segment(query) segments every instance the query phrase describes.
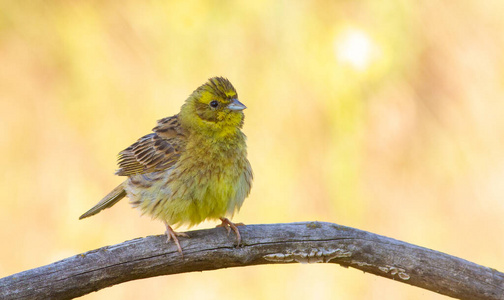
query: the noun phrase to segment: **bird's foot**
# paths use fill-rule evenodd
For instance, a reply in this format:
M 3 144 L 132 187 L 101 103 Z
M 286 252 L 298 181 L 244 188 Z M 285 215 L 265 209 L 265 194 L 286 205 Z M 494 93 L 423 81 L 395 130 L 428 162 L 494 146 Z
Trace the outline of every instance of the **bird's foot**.
M 165 224 L 166 228 L 166 232 L 165 233 L 167 237 L 167 242 L 168 244 L 171 239 L 176 244 L 178 251 L 181 255 L 183 258 L 183 253 L 178 239 L 177 236 L 185 237 L 189 238 L 189 235 L 185 233 L 179 232 L 175 232 L 171 227 L 171 226 L 166 223 Z
M 216 226 L 217 227 L 223 227 L 227 230 L 228 236 L 230 233 L 231 229 L 235 232 L 236 236 L 237 243 L 237 247 L 239 247 L 241 243 L 241 236 L 238 228 L 236 227 L 239 226 L 243 226 L 246 224 L 240 223 L 234 223 L 229 220 L 230 219 L 224 218 L 220 218 L 220 219 L 222 223 L 221 224 Z

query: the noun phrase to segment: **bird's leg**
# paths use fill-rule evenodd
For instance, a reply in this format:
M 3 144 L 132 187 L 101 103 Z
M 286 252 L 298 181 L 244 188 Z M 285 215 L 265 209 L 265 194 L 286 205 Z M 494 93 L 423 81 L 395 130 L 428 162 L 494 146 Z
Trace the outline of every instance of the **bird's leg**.
M 173 240 L 177 247 L 178 251 L 181 255 L 183 258 L 183 253 L 178 239 L 177 236 L 188 237 L 190 236 L 185 233 L 177 232 L 174 231 L 168 223 L 164 222 L 164 223 L 166 227 L 166 231 L 165 233 L 167 237 L 167 243 L 171 240 Z
M 244 226 L 244 224 L 242 223 L 234 223 L 229 220 L 229 219 L 220 217 L 222 224 L 215 226 L 218 227 L 223 227 L 227 230 L 228 236 L 232 228 L 236 235 L 237 245 L 238 246 L 240 246 L 241 242 L 241 236 L 238 228 L 236 227 L 239 226 Z

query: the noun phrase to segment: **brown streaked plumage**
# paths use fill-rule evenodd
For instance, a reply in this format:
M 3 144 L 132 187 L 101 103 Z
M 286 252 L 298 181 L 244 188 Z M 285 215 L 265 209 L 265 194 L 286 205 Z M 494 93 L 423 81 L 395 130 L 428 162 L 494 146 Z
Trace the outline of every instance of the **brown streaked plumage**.
M 165 118 L 158 121 L 157 127 L 153 128 L 154 133 L 146 135 L 124 150 L 119 153 L 119 159 L 118 163 L 120 168 L 115 175 L 125 176 L 148 173 L 164 170 L 174 165 L 180 156 L 180 152 L 185 146 L 185 141 L 186 135 L 178 120 L 178 115 Z

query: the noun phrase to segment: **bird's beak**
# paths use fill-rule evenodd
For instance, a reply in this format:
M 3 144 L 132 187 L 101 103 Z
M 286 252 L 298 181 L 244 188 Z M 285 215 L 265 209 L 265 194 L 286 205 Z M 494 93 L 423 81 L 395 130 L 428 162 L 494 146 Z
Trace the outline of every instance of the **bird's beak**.
M 235 111 L 240 111 L 247 108 L 247 107 L 235 98 L 228 106 L 228 109 Z

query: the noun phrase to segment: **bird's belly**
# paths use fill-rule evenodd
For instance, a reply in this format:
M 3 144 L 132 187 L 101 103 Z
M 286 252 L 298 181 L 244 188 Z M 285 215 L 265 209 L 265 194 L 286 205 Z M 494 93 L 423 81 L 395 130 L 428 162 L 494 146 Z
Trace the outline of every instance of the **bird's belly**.
M 229 216 L 239 209 L 248 193 L 244 187 L 247 183 L 244 174 L 223 171 L 207 173 L 211 169 L 203 170 L 199 169 L 196 174 L 174 174 L 173 169 L 165 171 L 131 176 L 127 182 L 126 191 L 132 205 L 139 208 L 145 214 L 149 214 L 152 218 L 164 221 L 171 225 L 184 224 L 191 226 L 202 222 L 207 219 L 217 219 L 225 216 Z

